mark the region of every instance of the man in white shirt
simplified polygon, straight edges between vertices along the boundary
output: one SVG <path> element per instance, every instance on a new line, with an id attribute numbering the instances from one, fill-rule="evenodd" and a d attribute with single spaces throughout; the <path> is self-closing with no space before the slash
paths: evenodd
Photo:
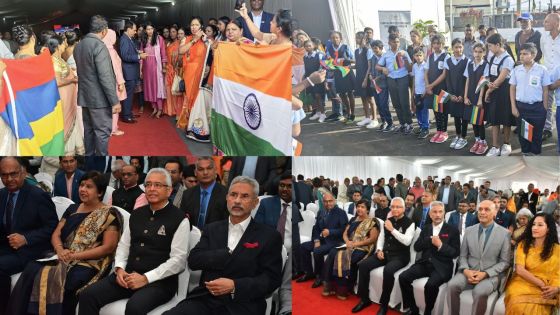
<path id="1" fill-rule="evenodd" d="M 266 312 L 266 297 L 280 286 L 282 269 L 282 240 L 279 232 L 269 226 L 255 222 L 251 217 L 251 212 L 257 205 L 258 201 L 259 185 L 257 181 L 245 176 L 237 176 L 231 183 L 227 197 L 227 205 L 230 215 L 228 219 L 204 225 L 200 242 L 191 250 L 188 260 L 189 267 L 193 270 L 202 270 L 200 285 L 194 289 L 185 299 L 172 309 L 163 314 L 167 315 L 194 314 L 228 314 L 233 315 L 262 314 Z"/>
<path id="2" fill-rule="evenodd" d="M 185 270 L 189 244 L 189 231 L 190 225 L 183 212 L 171 204 L 168 200 L 171 193 L 171 177 L 165 169 L 159 168 L 154 168 L 147 175 L 145 183 L 146 194 L 149 204 L 133 211 L 120 239 L 115 256 L 115 273 L 89 287 L 80 294 L 79 315 L 94 314 L 99 314 L 99 310 L 105 305 L 118 300 L 128 298 L 125 314 L 146 314 L 158 306 L 167 302 L 174 296 L 178 288 L 178 274 Z"/>

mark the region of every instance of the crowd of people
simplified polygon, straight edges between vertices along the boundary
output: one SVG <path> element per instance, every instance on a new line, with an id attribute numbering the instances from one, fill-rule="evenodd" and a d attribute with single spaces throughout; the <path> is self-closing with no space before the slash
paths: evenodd
<path id="1" fill-rule="evenodd" d="M 5 157 L 0 160 L 0 176 L 2 180 L 0 220 L 0 314 L 75 314 L 78 303 L 79 314 L 97 314 L 104 305 L 125 298 L 129 299 L 123 312 L 127 314 L 145 314 L 170 300 L 178 292 L 179 274 L 188 267 L 192 271 L 201 271 L 200 281 L 182 301 L 165 314 L 203 313 L 264 314 L 266 307 L 265 299 L 278 289 L 278 310 L 283 314 L 291 314 L 291 264 L 283 264 L 283 246 L 290 250 L 292 225 L 291 218 L 291 160 L 282 158 L 246 157 L 228 159 L 201 157 L 189 161 L 178 157 L 103 157 L 84 159 L 69 155 L 57 158 L 24 158 Z M 72 202 L 61 214 L 52 202 L 63 196 Z M 200 241 L 193 245 L 190 237 L 196 228 L 202 232 Z M 10 282 L 17 273 L 17 283 Z M 266 197 L 267 202 L 260 203 L 259 199 Z"/>
<path id="2" fill-rule="evenodd" d="M 514 38 L 515 55 L 506 40 L 494 27 L 478 26 L 479 37 L 475 37 L 473 26 L 469 24 L 464 27 L 465 38 L 453 38 L 448 44 L 443 34 L 438 32 L 437 26 L 431 25 L 425 29 L 412 29 L 407 40 L 395 25 L 388 28 L 389 37 L 379 40 L 370 26 L 355 34 L 356 51 L 352 51 L 347 43 L 355 38 L 344 38 L 340 31 L 331 31 L 329 39 L 323 42 L 318 38 L 309 36 L 304 30 L 295 30 L 294 42 L 304 52 L 305 74 L 300 78 L 302 89 L 297 89 L 312 122 L 338 121 L 392 134 L 411 134 L 419 139 L 429 138 L 430 143 L 441 144 L 449 140 L 449 149 L 460 150 L 469 145 L 471 154 L 492 156 L 507 156 L 511 154 L 511 126 L 517 126 L 522 155 L 541 155 L 543 141 L 552 136 L 555 107 L 557 120 L 560 114 L 558 97 L 560 57 L 554 48 L 559 39 L 560 29 L 560 14 L 551 12 L 544 21 L 545 34 L 532 28 L 533 16 L 525 12 L 518 17 L 521 29 Z M 356 122 L 355 97 L 361 97 L 364 118 Z M 430 133 L 430 114 L 433 110 L 436 128 L 436 133 Z M 470 124 L 476 140 L 470 145 L 466 137 Z M 450 116 L 454 119 L 455 131 L 454 135 L 447 129 Z M 327 98 L 332 102 L 332 113 L 327 116 L 325 106 Z M 389 99 L 396 113 L 398 125 L 389 109 Z M 490 126 L 491 139 L 486 141 L 486 130 Z M 526 129 L 531 129 L 531 136 L 526 135 Z M 300 122 L 306 115 L 299 115 Z M 560 153 L 560 141 L 556 147 Z"/>
<path id="3" fill-rule="evenodd" d="M 425 305 L 424 314 L 431 314 L 439 294 L 447 294 L 446 301 L 450 314 L 459 314 L 461 291 L 473 289 L 472 314 L 485 314 L 488 296 L 493 292 L 505 293 L 506 314 L 550 314 L 557 305 L 560 292 L 559 252 L 560 224 L 560 185 L 552 194 L 548 188 L 541 192 L 529 183 L 527 191 L 495 190 L 488 179 L 478 187 L 471 181 L 463 184 L 446 176 L 440 183 L 430 176 L 423 180 L 416 176 L 411 187 L 410 180 L 399 174 L 389 179 L 380 178 L 374 183 L 370 177 L 363 181 L 357 177 L 345 178 L 342 184 L 323 176 L 305 179 L 300 173 L 295 184 L 296 200 L 304 205 L 303 211 L 312 211 L 316 213 L 310 241 L 302 243 L 297 252 L 297 264 L 293 277 L 298 283 L 313 280 L 312 288 L 323 287 L 322 296 L 336 295 L 342 301 L 352 294 L 356 285 L 359 302 L 351 311 L 356 314 L 371 305 L 370 294 L 370 271 L 384 265 L 379 314 L 387 314 L 392 290 L 395 284 L 401 285 L 403 314 L 419 314 L 418 303 Z M 424 289 L 425 302 L 414 301 L 412 281 L 428 276 Z M 442 283 L 447 283 L 447 292 L 438 292 Z M 416 260 L 411 262 L 411 245 L 416 253 Z M 397 278 L 394 273 L 408 266 Z"/>
<path id="4" fill-rule="evenodd" d="M 138 23 L 134 21 L 125 21 L 123 30 L 111 30 L 105 17 L 97 15 L 91 18 L 88 34 L 81 34 L 80 29 L 58 34 L 51 30 L 42 30 L 38 36 L 29 25 L 15 25 L 11 31 L 13 41 L 8 31 L 4 36 L 7 42 L 0 41 L 0 58 L 30 58 L 47 49 L 52 56 L 59 91 L 64 111 L 64 125 L 65 155 L 108 155 L 108 141 L 111 136 L 120 136 L 125 133 L 118 128 L 120 123 L 133 124 L 143 117 L 145 105 L 151 108 L 150 119 L 158 119 L 165 115 L 176 117 L 176 127 L 185 131 L 188 138 L 201 142 L 210 142 L 209 129 L 201 127 L 210 125 L 211 99 L 196 102 L 202 87 L 211 91 L 213 83 L 213 54 L 221 42 L 233 42 L 242 45 L 278 45 L 291 44 L 292 18 L 290 10 L 280 10 L 274 14 L 263 10 L 264 0 L 252 0 L 248 9 L 244 3 L 237 11 L 237 17 L 223 16 L 219 18 L 211 18 L 206 22 L 199 16 L 192 17 L 188 24 L 156 25 L 149 21 Z M 14 137 L 4 122 L 0 122 L 2 139 L 10 140 Z M 12 145 L 2 155 L 16 155 L 15 140 Z M 205 111 L 194 110 L 195 104 L 205 107 Z M 0 61 L 0 75 L 5 69 L 5 64 Z M 205 124 L 196 121 L 203 120 Z"/>

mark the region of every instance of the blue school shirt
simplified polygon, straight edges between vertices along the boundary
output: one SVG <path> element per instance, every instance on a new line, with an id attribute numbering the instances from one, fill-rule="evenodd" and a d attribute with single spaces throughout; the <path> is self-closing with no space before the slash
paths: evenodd
<path id="1" fill-rule="evenodd" d="M 543 101 L 543 87 L 547 86 L 551 84 L 549 75 L 545 67 L 535 62 L 532 67 L 527 71 L 523 65 L 517 65 L 511 73 L 509 83 L 516 86 L 516 100 L 520 102 L 531 104 Z"/>
<path id="2" fill-rule="evenodd" d="M 550 74 L 551 83 L 560 80 L 560 66 L 558 66 L 554 68 L 554 69 Z M 558 88 L 554 91 L 555 95 L 555 99 L 556 105 L 558 107 L 560 107 L 560 88 Z M 556 109 L 559 110 L 560 110 L 560 109 Z"/>
<path id="3" fill-rule="evenodd" d="M 414 78 L 415 94 L 424 94 L 426 89 L 425 79 L 424 74 L 425 74 L 424 69 L 426 61 L 423 61 L 422 64 L 414 63 L 412 67 L 412 72 L 411 74 Z"/>
<path id="4" fill-rule="evenodd" d="M 389 71 L 388 77 L 393 79 L 397 79 L 402 78 L 408 75 L 408 70 L 406 66 L 398 69 L 395 69 L 393 65 L 395 63 L 397 54 L 399 51 L 395 52 L 389 50 L 383 54 L 378 63 L 380 66 L 387 67 Z M 412 62 L 410 58 L 406 52 L 403 53 L 402 58 L 407 60 L 410 65 Z"/>

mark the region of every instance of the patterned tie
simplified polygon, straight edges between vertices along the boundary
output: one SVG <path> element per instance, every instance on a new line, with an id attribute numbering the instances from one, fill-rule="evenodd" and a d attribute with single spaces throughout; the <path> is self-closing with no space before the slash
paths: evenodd
<path id="1" fill-rule="evenodd" d="M 201 228 L 204 226 L 206 213 L 207 210 L 206 205 L 206 200 L 208 195 L 208 191 L 204 190 L 202 192 L 202 196 L 200 204 L 200 210 L 197 227 Z"/>
<path id="2" fill-rule="evenodd" d="M 15 194 L 13 193 L 9 193 L 5 216 L 6 216 L 6 221 L 5 219 L 6 225 L 6 229 L 11 235 L 12 227 L 12 220 L 14 204 L 14 198 Z"/>
<path id="3" fill-rule="evenodd" d="M 460 214 L 460 218 L 459 229 L 460 235 L 462 235 L 462 228 L 463 230 L 462 226 L 464 222 L 464 214 Z"/>
<path id="4" fill-rule="evenodd" d="M 283 203 L 282 205 L 283 209 L 278 221 L 277 226 L 277 231 L 281 234 L 282 238 L 283 241 L 284 239 L 286 222 L 287 220 L 287 209 L 288 205 L 287 203 Z"/>

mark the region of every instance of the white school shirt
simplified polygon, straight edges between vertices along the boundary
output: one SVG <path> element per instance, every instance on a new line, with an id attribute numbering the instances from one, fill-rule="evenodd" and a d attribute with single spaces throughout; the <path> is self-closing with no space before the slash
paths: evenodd
<path id="1" fill-rule="evenodd" d="M 549 75 L 545 67 L 535 62 L 532 67 L 527 71 L 524 65 L 517 65 L 511 73 L 510 84 L 516 86 L 516 100 L 520 102 L 531 104 L 543 101 L 543 87 L 551 84 Z"/>
<path id="2" fill-rule="evenodd" d="M 495 76 L 499 76 L 498 67 L 500 63 L 505 57 L 510 55 L 505 51 L 500 55 L 495 57 L 492 65 L 489 64 L 487 68 L 485 70 L 484 77 L 488 77 L 491 75 Z M 515 65 L 513 58 L 508 58 L 502 65 L 500 71 L 506 69 L 508 69 L 510 72 L 506 78 L 510 78 L 512 72 Z M 490 63 L 491 58 L 489 58 L 487 63 Z"/>
<path id="3" fill-rule="evenodd" d="M 449 66 L 447 62 L 450 58 L 452 62 L 455 66 L 460 62 L 466 58 L 465 54 L 458 58 L 453 55 L 448 55 L 444 60 L 444 69 L 448 70 L 449 72 Z"/>
<path id="4" fill-rule="evenodd" d="M 474 60 L 469 60 L 463 74 L 464 77 L 469 78 L 469 73 L 468 69 L 471 63 L 472 65 L 473 63 L 473 72 L 477 70 L 477 68 L 483 64 L 485 62 L 483 61 L 482 61 L 478 64 L 476 64 Z M 488 72 L 488 64 L 487 62 L 484 71 L 484 73 Z"/>
<path id="5" fill-rule="evenodd" d="M 412 69 L 411 75 L 414 77 L 415 94 L 424 94 L 426 89 L 425 79 L 424 74 L 425 65 L 426 61 L 424 61 L 420 64 L 416 63 L 413 64 Z"/>
<path id="6" fill-rule="evenodd" d="M 556 66 L 552 72 L 551 71 L 550 76 L 551 84 L 556 81 L 560 80 L 560 65 L 558 66 Z M 560 107 L 560 88 L 556 88 L 558 89 L 554 90 L 556 106 L 559 107 Z M 559 110 L 560 110 L 560 109 L 556 109 Z"/>

